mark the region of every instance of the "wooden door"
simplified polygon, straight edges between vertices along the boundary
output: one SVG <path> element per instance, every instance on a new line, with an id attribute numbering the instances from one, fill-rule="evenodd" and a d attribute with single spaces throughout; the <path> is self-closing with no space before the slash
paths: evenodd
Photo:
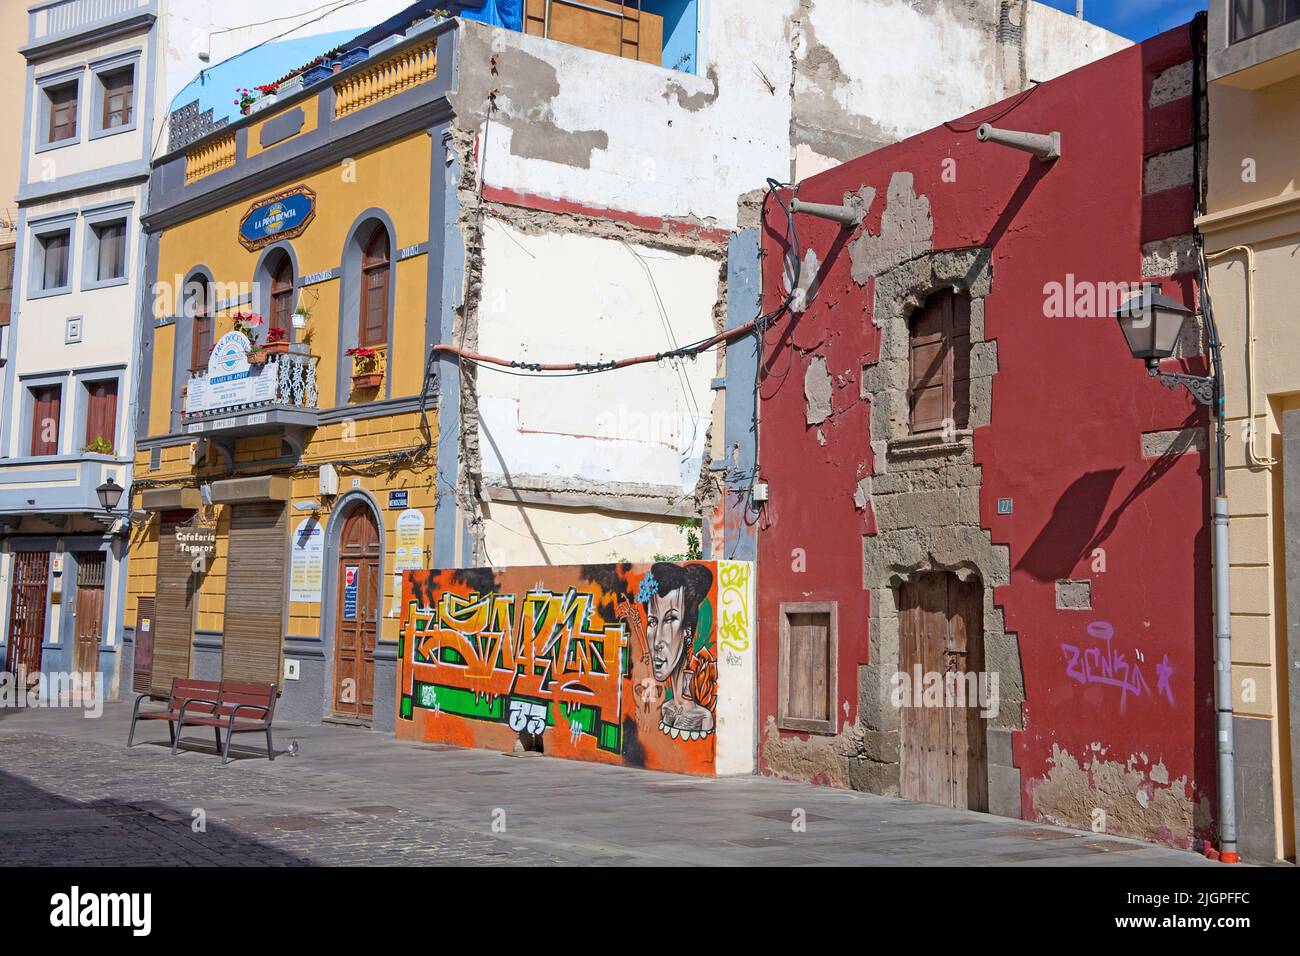
<path id="1" fill-rule="evenodd" d="M 340 540 L 337 586 L 333 707 L 335 715 L 367 720 L 373 716 L 374 657 L 380 606 L 380 562 L 381 542 L 379 530 L 368 508 L 358 505 L 345 518 Z"/>
<path id="2" fill-rule="evenodd" d="M 49 552 L 21 551 L 15 553 L 11 594 L 8 642 L 7 669 L 16 676 L 23 667 L 29 683 L 35 679 L 41 668 L 41 657 L 45 628 L 49 574 Z"/>
<path id="3" fill-rule="evenodd" d="M 77 583 L 73 670 L 79 673 L 98 673 L 100 643 L 103 627 L 104 588 L 106 563 L 104 553 L 81 553 L 77 557 Z"/>
<path id="4" fill-rule="evenodd" d="M 153 662 L 153 646 L 155 611 L 155 600 L 153 595 L 139 597 L 137 601 L 137 614 L 134 634 L 132 690 L 137 694 L 151 693 L 151 678 Z"/>
<path id="5" fill-rule="evenodd" d="M 902 587 L 900 595 L 900 671 L 906 678 L 907 690 L 900 716 L 900 792 L 905 799 L 982 811 L 987 810 L 987 767 L 984 718 L 980 717 L 979 677 L 984 668 L 982 632 L 982 585 L 978 582 L 961 583 L 952 574 L 927 574 Z M 937 687 L 939 691 L 927 698 L 925 689 Z"/>
<path id="6" fill-rule="evenodd" d="M 257 502 L 232 507 L 228 533 L 228 550 L 221 679 L 240 682 L 282 684 L 285 601 L 285 574 L 289 543 L 286 508 L 283 502 Z"/>
<path id="7" fill-rule="evenodd" d="M 173 678 L 190 678 L 197 587 L 199 580 L 192 567 L 193 558 L 177 549 L 176 534 L 178 525 L 192 518 L 193 511 L 164 512 L 160 521 L 154 615 L 150 653 L 150 692 L 160 695 L 170 694 Z"/>

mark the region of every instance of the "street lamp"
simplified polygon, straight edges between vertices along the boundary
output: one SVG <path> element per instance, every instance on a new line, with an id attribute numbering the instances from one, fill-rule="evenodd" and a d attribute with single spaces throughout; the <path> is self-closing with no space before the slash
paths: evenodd
<path id="1" fill-rule="evenodd" d="M 110 475 L 106 481 L 97 487 L 96 491 L 102 508 L 107 512 L 112 513 L 116 508 L 121 498 L 124 489 L 116 483 L 114 477 Z"/>
<path id="2" fill-rule="evenodd" d="M 1193 313 L 1178 302 L 1160 293 L 1154 285 L 1146 285 L 1140 294 L 1135 296 L 1122 305 L 1115 315 L 1133 357 L 1144 361 L 1151 377 L 1156 378 L 1167 388 L 1173 389 L 1181 384 L 1202 404 L 1213 404 L 1215 392 L 1215 379 L 1211 376 L 1195 376 L 1178 373 L 1160 372 L 1159 362 L 1172 356 L 1186 321 Z"/>

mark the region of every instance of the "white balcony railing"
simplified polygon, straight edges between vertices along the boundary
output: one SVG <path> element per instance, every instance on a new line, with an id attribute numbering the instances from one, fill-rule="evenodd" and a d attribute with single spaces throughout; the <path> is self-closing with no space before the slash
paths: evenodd
<path id="1" fill-rule="evenodd" d="M 29 30 L 31 42 L 36 42 L 53 36 L 74 33 L 93 24 L 129 15 L 151 6 L 151 0 L 54 0 L 29 9 Z"/>
<path id="2" fill-rule="evenodd" d="M 184 409 L 186 420 L 207 419 L 240 414 L 263 408 L 285 408 L 299 410 L 316 410 L 318 400 L 316 357 L 302 353 L 289 352 L 269 355 L 263 364 L 250 366 L 247 376 L 230 381 L 210 381 L 207 369 L 193 373 L 187 386 Z"/>

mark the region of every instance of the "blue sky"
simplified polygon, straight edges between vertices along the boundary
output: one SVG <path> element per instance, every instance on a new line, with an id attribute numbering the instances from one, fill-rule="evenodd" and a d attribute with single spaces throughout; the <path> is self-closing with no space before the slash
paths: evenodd
<path id="1" fill-rule="evenodd" d="M 1207 9 L 1207 0 L 1085 0 L 1085 17 L 1091 22 L 1136 41 L 1140 41 L 1189 21 L 1196 13 Z M 1074 14 L 1076 7 L 1075 0 L 1040 0 L 1048 5 Z"/>

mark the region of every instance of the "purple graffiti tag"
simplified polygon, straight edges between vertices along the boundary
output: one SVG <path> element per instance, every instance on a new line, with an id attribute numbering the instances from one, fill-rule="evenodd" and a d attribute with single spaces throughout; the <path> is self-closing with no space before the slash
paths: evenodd
<path id="1" fill-rule="evenodd" d="M 1158 682 L 1157 689 L 1157 693 L 1164 693 L 1171 705 L 1175 703 L 1170 681 L 1174 668 L 1169 664 L 1167 654 L 1163 658 L 1163 662 L 1157 665 Z"/>
<path id="2" fill-rule="evenodd" d="M 1072 644 L 1062 643 L 1060 648 L 1066 659 L 1066 677 L 1084 685 L 1096 684 L 1120 688 L 1120 714 L 1125 713 L 1129 696 L 1140 697 L 1145 693 L 1150 696 L 1151 690 L 1139 665 L 1128 661 L 1126 654 L 1119 652 L 1112 644 L 1114 629 L 1108 622 L 1096 621 L 1086 626 L 1089 636 L 1101 641 L 1101 645 L 1084 649 Z M 1157 692 L 1164 693 L 1170 703 L 1174 703 L 1170 681 L 1173 672 L 1166 655 L 1164 663 L 1157 666 L 1159 678 Z"/>

